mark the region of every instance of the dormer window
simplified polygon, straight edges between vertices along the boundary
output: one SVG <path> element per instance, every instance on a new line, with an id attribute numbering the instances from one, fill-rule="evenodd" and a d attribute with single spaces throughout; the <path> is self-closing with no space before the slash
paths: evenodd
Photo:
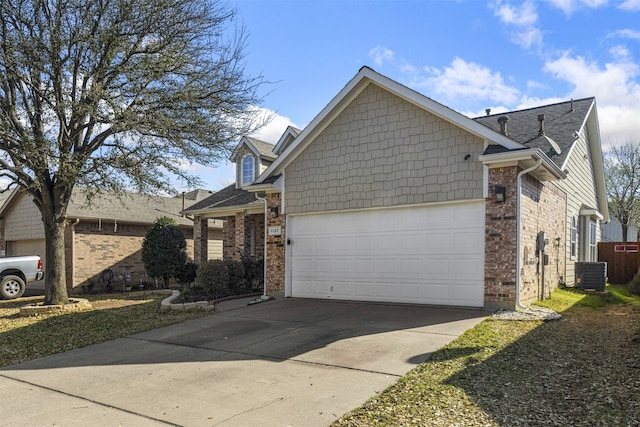
<path id="1" fill-rule="evenodd" d="M 255 160 L 253 156 L 248 155 L 243 158 L 242 165 L 242 185 L 248 185 L 254 182 L 255 175 L 254 177 L 255 171 L 255 163 L 254 165 Z"/>

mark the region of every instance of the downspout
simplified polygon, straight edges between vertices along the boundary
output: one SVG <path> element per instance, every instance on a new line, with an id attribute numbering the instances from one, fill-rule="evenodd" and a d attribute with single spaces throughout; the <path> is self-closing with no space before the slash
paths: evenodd
<path id="1" fill-rule="evenodd" d="M 79 217 L 74 221 L 70 221 L 70 240 L 69 245 L 70 255 L 70 260 L 69 271 L 66 272 L 65 277 L 67 288 L 69 290 L 73 289 L 73 286 L 75 278 L 75 227 L 81 222 Z M 65 250 L 65 259 L 67 258 L 66 249 Z M 66 232 L 65 234 L 65 240 L 66 238 Z M 65 265 L 65 269 L 68 267 Z M 70 286 L 68 285 L 70 281 Z"/>
<path id="2" fill-rule="evenodd" d="M 264 198 L 260 197 L 257 192 L 255 193 L 256 199 L 264 201 L 264 239 L 263 262 L 263 295 L 256 302 L 265 301 L 270 299 L 267 295 L 267 237 L 268 223 L 267 225 L 268 217 L 268 204 L 266 198 L 266 193 Z"/>
<path id="3" fill-rule="evenodd" d="M 516 225 L 516 308 L 526 310 L 527 308 L 520 304 L 520 288 L 521 282 L 520 278 L 521 260 L 520 252 L 521 244 L 521 181 L 522 176 L 533 171 L 542 165 L 542 159 L 538 159 L 536 165 L 524 170 L 520 171 L 517 176 L 517 202 Z"/>

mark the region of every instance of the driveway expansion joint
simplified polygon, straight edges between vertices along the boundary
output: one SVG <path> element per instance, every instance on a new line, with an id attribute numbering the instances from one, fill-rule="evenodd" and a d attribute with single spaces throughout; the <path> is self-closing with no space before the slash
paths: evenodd
<path id="1" fill-rule="evenodd" d="M 347 370 L 366 373 L 395 377 L 399 378 L 403 375 L 379 371 L 357 368 L 339 365 L 316 362 L 292 358 L 281 357 L 256 353 L 244 352 L 224 349 L 183 344 L 170 342 L 159 340 L 146 339 L 130 337 L 124 337 L 127 339 L 158 344 L 202 350 L 235 355 L 247 356 L 260 359 L 270 359 L 274 361 L 289 361 L 299 363 Z"/>
<path id="2" fill-rule="evenodd" d="M 54 393 L 74 398 L 113 410 L 120 411 L 132 415 L 147 419 L 148 420 L 158 422 L 169 426 L 178 427 L 185 427 L 178 424 L 157 418 L 119 407 L 114 406 L 103 402 L 60 390 L 50 387 L 10 376 L 0 372 L 0 377 L 1 377 L 27 385 Z"/>

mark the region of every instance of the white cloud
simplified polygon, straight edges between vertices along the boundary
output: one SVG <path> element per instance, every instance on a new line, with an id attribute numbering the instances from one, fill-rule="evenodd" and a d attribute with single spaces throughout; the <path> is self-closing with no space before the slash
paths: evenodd
<path id="1" fill-rule="evenodd" d="M 461 97 L 476 99 L 483 99 L 508 104 L 516 102 L 518 98 L 518 90 L 507 85 L 499 72 L 493 72 L 488 68 L 473 62 L 468 62 L 460 58 L 456 57 L 451 64 L 443 69 L 432 67 L 425 67 L 426 76 L 417 73 L 412 76 L 411 86 L 426 89 L 432 92 L 440 94 L 449 99 L 453 99 Z"/>
<path id="2" fill-rule="evenodd" d="M 378 66 L 382 66 L 383 63 L 394 59 L 394 52 L 387 48 L 379 45 L 369 51 L 369 56 L 374 62 Z"/>
<path id="3" fill-rule="evenodd" d="M 640 134 L 640 125 L 637 120 L 640 115 L 640 67 L 632 61 L 628 51 L 623 48 L 617 47 L 611 50 L 614 61 L 601 65 L 595 61 L 590 61 L 580 56 L 572 56 L 568 53 L 564 53 L 561 57 L 547 63 L 544 69 L 558 79 L 569 83 L 573 88 L 567 96 L 577 98 L 595 96 L 598 107 L 598 112 L 602 139 L 605 144 L 612 142 L 621 142 L 630 138 L 638 139 Z"/>
<path id="4" fill-rule="evenodd" d="M 519 7 L 515 7 L 511 5 L 500 2 L 497 4 L 494 11 L 495 15 L 499 17 L 502 22 L 506 24 L 520 26 L 533 26 L 538 20 L 538 15 L 535 9 L 534 3 L 530 1 L 526 1 Z"/>
<path id="5" fill-rule="evenodd" d="M 538 20 L 538 14 L 534 2 L 530 0 L 526 0 L 520 6 L 516 6 L 500 1 L 494 4 L 494 15 L 498 17 L 502 23 L 514 28 L 514 32 L 511 36 L 512 41 L 524 48 L 527 49 L 533 46 L 539 46 L 542 42 L 542 33 L 537 26 Z"/>
<path id="6" fill-rule="evenodd" d="M 617 37 L 630 39 L 635 40 L 640 40 L 640 31 L 629 29 L 623 29 L 621 30 L 616 31 L 610 35 L 612 36 L 610 37 Z M 639 0 L 639 4 L 640 4 L 640 0 Z"/>
<path id="7" fill-rule="evenodd" d="M 568 15 L 572 14 L 574 11 L 582 7 L 595 8 L 608 4 L 608 0 L 547 0 L 552 6 L 561 10 Z M 638 1 L 636 0 L 630 0 L 633 1 Z"/>
<path id="8" fill-rule="evenodd" d="M 217 191 L 235 182 L 235 164 L 228 161 L 224 161 L 214 167 L 206 166 L 198 164 L 190 164 L 185 162 L 182 167 L 189 169 L 191 173 L 199 176 L 202 180 L 206 189 Z M 265 108 L 259 108 L 260 112 L 259 117 L 271 117 L 271 121 L 257 132 L 249 136 L 263 141 L 274 144 L 278 141 L 288 126 L 298 127 L 287 117 L 279 115 L 273 111 Z M 183 188 L 179 190 L 187 190 Z"/>
<path id="9" fill-rule="evenodd" d="M 277 143 L 280 138 L 288 126 L 299 127 L 291 121 L 288 117 L 282 116 L 271 110 L 263 108 L 261 108 L 263 117 L 272 117 L 268 124 L 263 127 L 257 132 L 249 136 L 273 144 Z"/>
<path id="10" fill-rule="evenodd" d="M 640 0 L 628 0 L 624 1 L 619 5 L 618 6 L 619 9 L 627 11 L 640 11 Z"/>

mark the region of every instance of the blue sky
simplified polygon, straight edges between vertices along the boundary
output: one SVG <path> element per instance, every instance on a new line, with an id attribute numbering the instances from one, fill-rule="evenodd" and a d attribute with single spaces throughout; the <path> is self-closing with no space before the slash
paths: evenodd
<path id="1" fill-rule="evenodd" d="M 247 30 L 246 71 L 253 75 L 261 74 L 271 83 L 263 88 L 264 108 L 275 113 L 274 120 L 255 137 L 274 144 L 289 123 L 303 129 L 364 65 L 471 117 L 482 115 L 487 107 L 494 113 L 584 97 L 596 96 L 603 148 L 632 139 L 640 141 L 640 0 L 612 1 L 603 0 L 493 1 L 417 1 L 347 0 L 341 1 L 229 0 L 229 6 L 237 9 L 238 23 Z M 234 180 L 232 164 L 198 169 L 208 189 L 220 189 Z"/>

